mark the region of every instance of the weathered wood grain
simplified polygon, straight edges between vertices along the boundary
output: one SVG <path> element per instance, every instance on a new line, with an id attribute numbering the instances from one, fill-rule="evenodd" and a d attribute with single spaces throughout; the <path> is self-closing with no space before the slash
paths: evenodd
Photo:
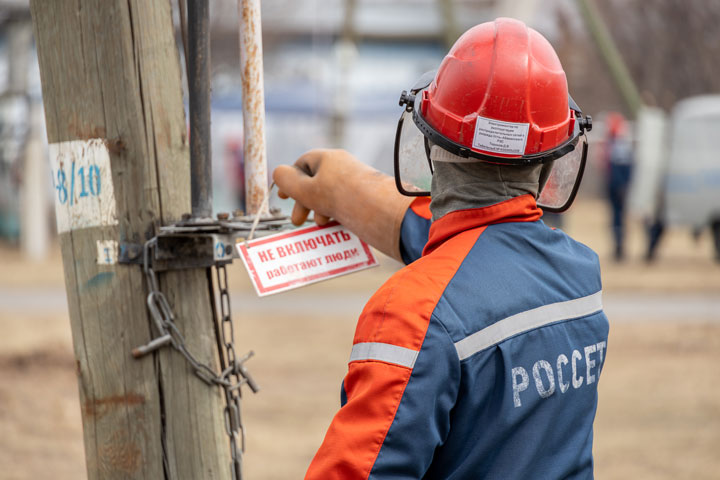
<path id="1" fill-rule="evenodd" d="M 96 138 L 105 139 L 109 149 L 118 224 L 70 231 L 60 236 L 78 376 L 89 479 L 202 479 L 229 478 L 229 456 L 222 415 L 223 404 L 220 389 L 208 387 L 194 376 L 177 352 L 167 349 L 137 361 L 129 354 L 133 348 L 146 343 L 154 335 L 146 307 L 146 287 L 140 267 L 97 264 L 97 240 L 141 243 L 151 236 L 155 226 L 172 222 L 190 210 L 190 193 L 188 147 L 181 91 L 181 73 L 173 32 L 170 1 L 124 0 L 32 0 L 31 6 L 39 60 L 49 143 Z M 203 269 L 160 274 L 160 282 L 173 307 L 191 350 L 201 359 L 215 366 L 217 358 L 207 277 Z M 163 437 L 167 445 L 168 473 L 163 467 Z"/>

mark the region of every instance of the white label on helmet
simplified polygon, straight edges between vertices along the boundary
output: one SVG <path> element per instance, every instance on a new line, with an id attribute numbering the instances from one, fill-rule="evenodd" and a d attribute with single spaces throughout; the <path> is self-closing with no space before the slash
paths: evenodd
<path id="1" fill-rule="evenodd" d="M 523 155 L 525 150 L 529 129 L 529 123 L 518 123 L 506 122 L 478 116 L 476 122 L 475 133 L 472 146 L 475 149 L 496 153 L 512 155 Z"/>

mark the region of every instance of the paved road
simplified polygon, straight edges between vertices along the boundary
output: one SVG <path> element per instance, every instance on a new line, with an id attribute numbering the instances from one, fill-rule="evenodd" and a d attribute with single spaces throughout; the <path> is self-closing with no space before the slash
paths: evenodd
<path id="1" fill-rule="evenodd" d="M 611 321 L 628 322 L 642 320 L 720 323 L 720 294 L 695 294 L 691 293 L 677 294 L 630 293 L 610 292 L 604 294 L 603 300 L 606 312 Z M 319 315 L 346 315 L 355 317 L 360 313 L 369 296 L 366 292 L 357 293 L 347 292 L 328 292 L 327 297 L 316 293 L 309 294 L 301 291 L 288 292 L 269 297 L 259 298 L 251 293 L 236 293 L 232 295 L 233 309 L 240 315 L 295 315 L 299 313 Z M 0 292 L 0 315 L 18 313 L 37 315 L 67 311 L 65 291 L 60 289 L 35 290 L 3 288 Z"/>

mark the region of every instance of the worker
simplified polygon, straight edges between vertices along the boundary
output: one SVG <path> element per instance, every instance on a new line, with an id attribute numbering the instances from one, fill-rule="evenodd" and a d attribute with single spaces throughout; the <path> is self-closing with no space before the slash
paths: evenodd
<path id="1" fill-rule="evenodd" d="M 612 214 L 612 229 L 614 244 L 614 258 L 618 263 L 625 259 L 625 215 L 627 200 L 628 199 L 634 160 L 632 143 L 630 138 L 626 119 L 620 112 L 611 112 L 606 119 L 605 162 L 607 169 L 607 192 Z M 653 242 L 657 244 L 657 237 Z M 655 250 L 653 246 L 649 251 Z"/>
<path id="2" fill-rule="evenodd" d="M 575 192 L 587 151 L 583 133 L 592 124 L 569 97 L 566 78 L 556 54 L 545 38 L 519 21 L 503 18 L 471 28 L 456 42 L 435 73 L 425 76 L 400 99 L 404 107 L 396 140 L 396 179 L 385 176 L 340 150 L 314 150 L 301 157 L 294 166 L 279 166 L 272 175 L 284 198 L 294 198 L 293 223 L 301 224 L 312 210 L 319 225 L 335 219 L 381 251 L 407 263 L 372 296 L 359 317 L 341 397 L 342 404 L 308 470 L 306 479 L 542 479 L 593 478 L 592 441 L 598 382 L 607 349 L 608 322 L 602 310 L 600 273 L 596 253 L 559 231 L 545 226 L 537 202 L 546 197 L 550 209 L 563 209 Z M 417 172 L 423 169 L 431 172 L 427 179 Z"/>

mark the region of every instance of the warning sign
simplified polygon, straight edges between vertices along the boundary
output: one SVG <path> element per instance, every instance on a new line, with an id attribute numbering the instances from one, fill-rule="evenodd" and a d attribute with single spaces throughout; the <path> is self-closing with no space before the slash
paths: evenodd
<path id="1" fill-rule="evenodd" d="M 258 295 L 263 296 L 288 290 L 379 265 L 368 245 L 336 222 L 332 222 L 325 226 L 313 226 L 273 235 L 246 242 L 239 242 L 236 246 Z"/>
<path id="2" fill-rule="evenodd" d="M 515 123 L 496 120 L 478 116 L 476 122 L 475 133 L 473 141 L 473 148 L 490 152 L 513 155 L 523 155 L 526 147 L 529 129 L 529 123 Z"/>

